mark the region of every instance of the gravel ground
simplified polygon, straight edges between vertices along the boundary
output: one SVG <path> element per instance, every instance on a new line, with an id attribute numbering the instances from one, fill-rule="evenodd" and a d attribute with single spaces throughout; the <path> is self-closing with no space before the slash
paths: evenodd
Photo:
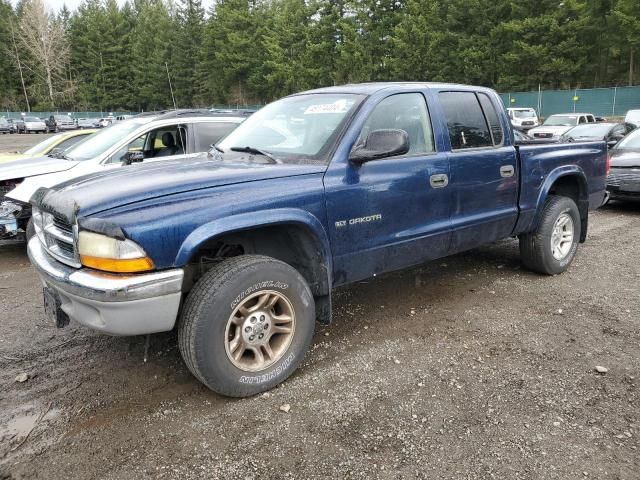
<path id="1" fill-rule="evenodd" d="M 237 401 L 220 397 L 201 386 L 182 365 L 174 333 L 152 336 L 148 362 L 143 362 L 144 337 L 116 338 L 98 335 L 73 325 L 58 331 L 44 319 L 40 286 L 21 246 L 0 247 L 0 308 L 3 333 L 0 337 L 0 479 L 231 479 L 278 478 L 485 479 L 640 479 L 640 400 L 638 395 L 640 358 L 640 242 L 640 205 L 613 204 L 591 215 L 589 238 L 568 273 L 554 277 L 539 276 L 521 269 L 516 241 L 508 240 L 407 271 L 382 276 L 335 292 L 335 323 L 328 327 L 318 326 L 314 343 L 303 366 L 284 384 L 268 394 Z"/>
<path id="2" fill-rule="evenodd" d="M 53 133 L 49 134 L 35 134 L 0 134 L 0 153 L 9 152 L 23 151 L 53 135 Z"/>

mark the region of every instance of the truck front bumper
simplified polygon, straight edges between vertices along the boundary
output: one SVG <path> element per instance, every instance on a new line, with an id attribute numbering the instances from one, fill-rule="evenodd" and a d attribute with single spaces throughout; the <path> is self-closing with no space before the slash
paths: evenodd
<path id="1" fill-rule="evenodd" d="M 128 275 L 109 274 L 85 268 L 77 269 L 67 266 L 53 259 L 46 251 L 38 238 L 34 237 L 28 243 L 28 254 L 31 262 L 40 276 L 44 286 L 54 290 L 59 297 L 61 310 L 72 320 L 98 331 L 113 335 L 134 335 L 147 334 L 171 330 L 175 324 L 181 300 L 184 273 L 182 268 L 144 274 Z"/>

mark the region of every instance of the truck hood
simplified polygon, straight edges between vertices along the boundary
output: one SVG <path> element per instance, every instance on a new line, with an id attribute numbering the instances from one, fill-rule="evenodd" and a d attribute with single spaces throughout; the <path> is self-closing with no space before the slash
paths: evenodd
<path id="1" fill-rule="evenodd" d="M 533 135 L 537 133 L 540 134 L 547 134 L 549 133 L 555 136 L 559 136 L 566 132 L 573 127 L 569 126 L 545 126 L 543 125 L 529 130 L 528 134 Z"/>
<path id="2" fill-rule="evenodd" d="M 33 204 L 53 210 L 66 217 L 72 223 L 75 215 L 85 216 L 113 208 L 145 200 L 214 187 L 294 176 L 323 173 L 326 169 L 325 165 L 274 164 L 237 163 L 213 161 L 203 155 L 189 160 L 166 161 L 132 166 L 93 174 L 71 180 L 49 189 L 39 189 L 30 200 Z"/>
<path id="3" fill-rule="evenodd" d="M 611 167 L 625 168 L 632 167 L 636 167 L 640 168 L 640 149 L 613 149 L 610 151 L 611 155 Z"/>
<path id="4" fill-rule="evenodd" d="M 26 178 L 34 176 L 63 171 L 71 169 L 79 163 L 77 162 L 44 156 L 40 157 L 35 157 L 12 161 L 5 164 L 0 164 L 0 181 L 9 180 L 20 178 Z"/>

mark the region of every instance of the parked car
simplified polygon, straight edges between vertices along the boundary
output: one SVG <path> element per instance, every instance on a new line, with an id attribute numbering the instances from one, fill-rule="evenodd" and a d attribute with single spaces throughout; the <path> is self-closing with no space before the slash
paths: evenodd
<path id="1" fill-rule="evenodd" d="M 624 123 L 596 123 L 594 124 L 584 124 L 571 128 L 560 137 L 560 142 L 591 141 L 603 141 L 607 142 L 608 146 L 612 147 L 622 139 L 629 133 L 635 129 L 635 125 Z"/>
<path id="2" fill-rule="evenodd" d="M 8 132 L 12 134 L 17 133 L 17 129 L 15 121 L 12 119 L 7 119 L 8 125 L 9 123 L 10 132 Z"/>
<path id="3" fill-rule="evenodd" d="M 26 116 L 22 118 L 15 121 L 16 125 L 17 133 L 46 133 L 47 129 L 45 122 L 41 119 L 37 117 L 33 116 Z"/>
<path id="4" fill-rule="evenodd" d="M 83 142 L 65 151 L 61 158 L 53 158 L 46 156 L 20 160 L 0 166 L 0 188 L 7 190 L 4 199 L 5 211 L 10 209 L 12 213 L 6 218 L 0 212 L 0 223 L 10 224 L 12 228 L 5 228 L 4 238 L 0 234 L 0 240 L 23 239 L 26 232 L 27 223 L 31 216 L 29 199 L 40 187 L 50 187 L 61 182 L 95 172 L 107 172 L 133 163 L 162 161 L 171 159 L 183 161 L 188 158 L 198 158 L 202 161 L 209 161 L 206 153 L 214 143 L 234 129 L 246 117 L 213 115 L 207 111 L 181 110 L 158 113 L 149 113 L 118 123 L 95 133 L 89 142 Z"/>
<path id="5" fill-rule="evenodd" d="M 633 124 L 637 127 L 640 127 L 640 110 L 636 109 L 637 110 L 629 110 L 626 114 L 625 119 L 625 123 L 629 123 Z"/>
<path id="6" fill-rule="evenodd" d="M 100 118 L 95 124 L 96 128 L 104 128 L 109 126 L 113 123 L 113 119 L 107 118 Z"/>
<path id="7" fill-rule="evenodd" d="M 72 117 L 67 115 L 51 115 L 45 122 L 48 132 L 58 132 L 66 130 L 72 130 L 76 128 L 76 123 Z"/>
<path id="8" fill-rule="evenodd" d="M 514 129 L 526 132 L 531 129 L 537 127 L 540 123 L 536 111 L 532 108 L 508 108 L 507 111 L 512 125 Z"/>
<path id="9" fill-rule="evenodd" d="M 0 153 L 0 164 L 12 161 L 42 156 L 47 155 L 55 149 L 60 150 L 65 150 L 69 148 L 90 135 L 96 131 L 95 129 L 80 131 L 70 131 L 61 133 L 47 138 L 29 149 L 22 152 L 8 153 Z"/>
<path id="10" fill-rule="evenodd" d="M 636 129 L 628 135 L 610 150 L 610 165 L 611 169 L 607 178 L 607 190 L 611 199 L 620 200 L 640 200 L 640 129 Z"/>
<path id="11" fill-rule="evenodd" d="M 98 119 L 92 118 L 78 118 L 76 121 L 77 128 L 82 129 L 93 129 L 98 128 L 97 121 L 98 123 Z"/>
<path id="12" fill-rule="evenodd" d="M 212 159 L 142 165 L 87 177 L 38 191 L 32 198 L 35 235 L 28 244 L 29 257 L 44 282 L 45 312 L 58 327 L 72 320 L 102 332 L 120 335 L 148 334 L 178 328 L 179 348 L 192 374 L 209 388 L 225 395 L 242 397 L 268 390 L 285 380 L 300 364 L 313 337 L 315 321 L 331 322 L 331 288 L 518 235 L 523 264 L 534 271 L 553 275 L 566 271 L 586 237 L 589 210 L 601 206 L 605 193 L 606 143 L 529 145 L 513 148 L 511 126 L 499 96 L 488 88 L 444 84 L 376 83 L 325 88 L 289 96 L 262 108 L 216 145 Z"/>
<path id="13" fill-rule="evenodd" d="M 587 123 L 595 123 L 595 118 L 593 114 L 576 113 L 571 114 L 560 114 L 552 115 L 546 119 L 544 123 L 540 126 L 530 130 L 528 133 L 535 138 L 549 138 L 558 139 L 567 131 L 571 128 L 577 125 Z"/>
<path id="14" fill-rule="evenodd" d="M 12 130 L 12 126 L 5 117 L 0 117 L 0 133 L 5 134 L 15 133 Z"/>

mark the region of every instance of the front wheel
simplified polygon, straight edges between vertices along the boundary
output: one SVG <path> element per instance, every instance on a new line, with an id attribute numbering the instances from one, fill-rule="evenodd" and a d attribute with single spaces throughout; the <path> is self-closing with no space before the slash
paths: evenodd
<path id="1" fill-rule="evenodd" d="M 179 345 L 182 356 L 191 373 L 214 392 L 233 397 L 246 397 L 271 389 L 288 378 L 301 363 L 314 334 L 315 308 L 313 296 L 304 278 L 290 265 L 266 256 L 246 255 L 224 260 L 204 275 L 196 284 L 186 299 L 178 330 Z"/>
<path id="2" fill-rule="evenodd" d="M 537 228 L 534 232 L 524 234 L 519 237 L 519 243 L 522 262 L 527 268 L 540 273 L 551 275 L 559 274 L 567 270 L 577 252 L 581 228 L 581 221 L 578 208 L 573 199 L 561 196 L 550 195 L 545 202 L 541 218 Z"/>

